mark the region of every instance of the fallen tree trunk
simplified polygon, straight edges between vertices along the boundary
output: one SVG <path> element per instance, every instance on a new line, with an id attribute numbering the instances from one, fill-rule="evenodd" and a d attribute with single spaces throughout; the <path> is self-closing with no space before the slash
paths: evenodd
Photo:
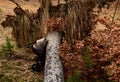
<path id="1" fill-rule="evenodd" d="M 59 45 L 61 37 L 61 35 L 57 32 L 50 32 L 50 34 L 49 32 L 46 38 L 46 39 L 48 42 L 46 50 L 46 58 L 45 65 L 44 78 L 44 82 L 64 82 L 64 78 L 62 64 L 58 54 L 59 52 Z"/>

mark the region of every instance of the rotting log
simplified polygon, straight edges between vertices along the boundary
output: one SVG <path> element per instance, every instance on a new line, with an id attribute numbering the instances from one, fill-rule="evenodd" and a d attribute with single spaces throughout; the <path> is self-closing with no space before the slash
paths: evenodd
<path id="1" fill-rule="evenodd" d="M 64 77 L 62 64 L 60 58 L 58 54 L 59 52 L 59 45 L 61 37 L 62 36 L 58 33 L 60 32 L 54 32 L 55 31 L 48 33 L 48 34 L 46 38 L 47 42 L 48 41 L 46 49 L 46 59 L 45 63 L 44 78 L 44 82 L 64 82 Z"/>

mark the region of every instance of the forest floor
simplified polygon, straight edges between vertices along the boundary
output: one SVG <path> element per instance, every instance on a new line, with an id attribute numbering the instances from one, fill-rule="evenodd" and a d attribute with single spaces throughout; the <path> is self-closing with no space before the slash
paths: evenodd
<path id="1" fill-rule="evenodd" d="M 111 79 L 117 80 L 114 82 L 120 82 L 120 66 L 117 66 L 117 68 L 115 63 L 118 65 L 120 65 L 120 11 L 117 11 L 120 10 L 120 4 L 118 7 L 114 20 L 114 23 L 111 23 L 113 14 L 115 9 L 116 3 L 112 4 L 109 9 L 103 8 L 98 17 L 96 18 L 95 18 L 94 22 L 96 22 L 96 24 L 91 32 L 91 35 L 87 40 L 96 40 L 98 43 L 93 46 L 93 42 L 91 41 L 90 42 L 89 44 L 91 49 L 91 53 L 94 53 L 94 57 L 92 54 L 92 58 L 94 59 L 95 53 L 108 53 L 108 58 L 106 55 L 99 57 L 101 60 L 99 61 L 102 61 L 110 58 L 109 57 L 113 58 L 113 55 L 116 56 L 115 53 L 118 54 L 116 59 L 115 57 L 111 63 L 112 64 L 102 68 L 105 69 L 109 69 L 108 74 L 111 74 L 112 78 L 109 79 Z M 34 60 L 35 54 L 31 54 L 26 51 L 28 50 L 22 49 L 16 49 L 15 47 L 14 53 L 15 54 L 10 57 L 6 57 L 9 55 L 4 55 L 4 56 L 0 54 L 0 82 L 40 82 L 41 79 L 43 79 L 43 71 L 39 73 L 33 72 L 32 73 L 31 66 L 34 62 L 35 64 L 35 58 Z M 0 23 L 4 20 L 5 20 L 6 15 L 14 15 L 13 10 L 16 6 L 12 3 L 6 0 L 0 0 Z M 11 34 L 12 29 L 8 28 L 5 28 L 5 30 L 0 24 L 0 46 L 6 43 L 6 39 L 7 35 L 11 40 L 12 38 L 12 44 L 16 45 L 15 44 L 14 40 Z M 40 5 L 37 1 L 31 0 L 31 2 L 24 1 L 24 2 L 21 0 L 15 0 L 25 9 L 30 9 L 31 12 L 36 12 Z M 66 59 L 63 59 L 67 62 L 71 61 L 67 59 L 71 58 L 69 56 L 68 54 L 68 57 L 66 56 Z M 72 61 L 71 63 L 65 64 L 67 65 L 71 64 L 70 66 L 65 66 L 70 68 L 65 68 L 67 69 L 70 69 Z M 105 48 L 106 46 L 104 45 L 108 45 L 109 47 L 110 48 Z M 71 71 L 71 70 L 67 70 L 68 72 L 65 72 L 69 74 L 69 71 Z M 64 51 L 62 56 L 65 56 L 65 55 Z M 78 66 L 78 70 L 82 68 Z M 104 49 L 99 49 L 99 47 L 102 48 L 104 47 Z M 77 56 L 76 58 L 80 58 L 82 57 Z M 116 72 L 116 74 L 114 74 L 114 70 Z M 107 59 L 103 59 L 103 57 L 105 58 Z M 96 64 L 96 60 L 94 60 L 95 62 Z M 80 60 L 81 62 L 83 61 L 81 60 Z M 103 46 L 98 46 L 101 45 Z M 62 50 L 65 51 L 67 50 Z M 104 52 L 107 51 L 109 52 Z M 67 53 L 70 54 L 72 53 Z M 113 70 L 111 69 L 115 69 Z"/>
<path id="2" fill-rule="evenodd" d="M 5 53 L 0 54 L 0 82 L 40 82 L 41 79 L 43 79 L 43 72 L 39 73 L 40 74 L 32 72 L 31 67 L 34 62 L 35 64 L 35 54 L 30 54 L 25 52 L 27 51 L 23 49 L 17 49 L 16 51 L 16 47 L 14 51 L 15 55 L 10 57 L 11 58 L 7 57 L 10 55 L 3 54 Z M 5 20 L 6 15 L 15 15 L 13 11 L 16 6 L 16 5 L 11 2 L 7 0 L 0 0 L 0 23 L 4 20 Z M 31 0 L 29 3 L 28 1 L 16 0 L 19 5 L 24 9 L 29 9 L 30 12 L 35 12 L 33 13 L 37 12 L 37 8 L 38 9 L 40 5 L 38 1 L 36 0 Z M 13 45 L 15 45 L 14 39 L 13 38 L 11 34 L 12 29 L 10 28 L 3 28 L 0 24 L 0 45 L 4 45 L 6 42 L 6 37 L 9 37 L 11 40 Z"/>

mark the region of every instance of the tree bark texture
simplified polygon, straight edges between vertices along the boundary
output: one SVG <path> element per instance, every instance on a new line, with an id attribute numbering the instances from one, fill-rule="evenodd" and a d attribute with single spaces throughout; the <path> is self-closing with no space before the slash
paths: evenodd
<path id="1" fill-rule="evenodd" d="M 50 34 L 49 32 L 46 38 L 46 39 L 48 42 L 46 50 L 46 58 L 45 65 L 44 78 L 44 82 L 64 82 L 63 68 L 62 65 L 61 61 L 58 54 L 59 52 L 59 45 L 61 37 L 61 35 L 57 32 L 50 32 Z"/>

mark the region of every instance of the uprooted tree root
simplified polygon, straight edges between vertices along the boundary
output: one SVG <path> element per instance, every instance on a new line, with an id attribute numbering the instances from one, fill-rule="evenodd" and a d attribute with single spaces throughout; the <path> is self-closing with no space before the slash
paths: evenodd
<path id="1" fill-rule="evenodd" d="M 41 7 L 38 9 L 37 13 L 31 13 L 27 10 L 23 10 L 18 4 L 14 2 L 17 6 L 14 10 L 16 16 L 12 16 L 8 15 L 6 19 L 2 24 L 4 27 L 9 26 L 13 28 L 12 34 L 16 40 L 18 46 L 20 47 L 24 47 L 29 43 L 46 35 L 47 32 L 46 31 L 47 28 L 44 28 L 47 26 L 45 25 L 47 20 L 52 17 L 59 17 L 63 18 L 64 24 L 65 24 L 64 27 L 65 37 L 69 43 L 74 44 L 76 39 L 82 39 L 87 35 L 88 35 L 90 31 L 93 24 L 92 23 L 91 19 L 93 18 L 92 11 L 95 6 L 94 1 L 92 0 L 88 0 L 90 1 L 73 1 L 69 2 L 69 1 L 64 4 L 58 4 L 57 6 L 53 6 L 52 7 L 51 2 L 45 4 Z M 49 8 L 46 8 L 47 7 Z"/>

